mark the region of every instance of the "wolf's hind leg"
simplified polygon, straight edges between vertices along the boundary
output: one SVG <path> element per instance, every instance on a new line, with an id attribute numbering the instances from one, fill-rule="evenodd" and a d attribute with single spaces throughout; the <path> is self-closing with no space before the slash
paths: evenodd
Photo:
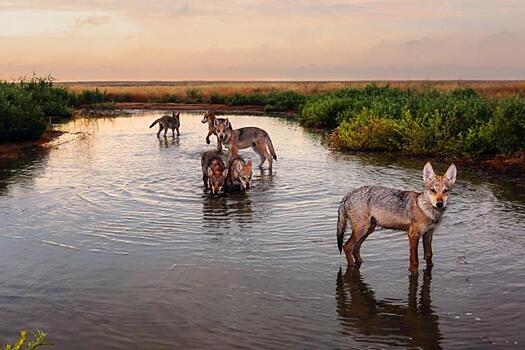
<path id="1" fill-rule="evenodd" d="M 347 259 L 348 266 L 351 267 L 355 266 L 354 257 L 354 250 L 356 246 L 361 240 L 362 238 L 366 238 L 365 236 L 369 229 L 370 225 L 369 220 L 364 223 L 356 223 L 352 222 L 352 232 L 351 236 L 343 246 L 344 251 Z"/>
<path id="2" fill-rule="evenodd" d="M 266 157 L 262 151 L 261 153 L 261 151 L 256 143 L 254 143 L 256 142 L 252 143 L 252 149 L 260 158 L 260 162 L 258 166 L 258 167 L 262 168 L 263 165 L 266 159 Z"/>
<path id="3" fill-rule="evenodd" d="M 360 253 L 361 246 L 368 236 L 375 230 L 376 226 L 376 221 L 373 217 L 371 220 L 370 225 L 367 231 L 359 240 L 354 247 L 353 252 L 353 256 L 355 260 L 356 264 L 361 264 L 363 260 L 362 259 Z"/>
<path id="4" fill-rule="evenodd" d="M 157 134 L 157 137 L 160 137 L 160 133 L 162 132 L 163 128 L 161 124 L 159 124 L 159 130 Z"/>

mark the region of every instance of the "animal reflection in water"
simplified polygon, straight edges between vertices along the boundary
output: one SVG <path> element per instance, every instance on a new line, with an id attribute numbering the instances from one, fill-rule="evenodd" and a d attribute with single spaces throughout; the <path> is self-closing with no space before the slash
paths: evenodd
<path id="1" fill-rule="evenodd" d="M 242 226 L 253 222 L 253 217 L 252 202 L 249 196 L 243 192 L 238 192 L 227 196 L 211 197 L 204 195 L 203 198 L 203 211 L 204 226 L 213 229 L 224 228 L 228 228 L 232 220 Z"/>
<path id="2" fill-rule="evenodd" d="M 441 349 L 442 334 L 439 329 L 438 315 L 434 313 L 431 304 L 431 272 L 428 268 L 424 271 L 423 282 L 418 300 L 418 276 L 409 276 L 408 303 L 405 305 L 387 300 L 377 300 L 374 291 L 364 280 L 358 269 L 349 268 L 344 275 L 340 269 L 337 276 L 336 294 L 337 312 L 340 322 L 349 335 L 359 333 L 366 337 L 355 337 L 355 340 L 362 342 L 372 342 L 383 341 L 386 346 L 400 346 L 413 348 L 434 349 Z M 400 338 L 400 334 L 406 338 Z"/>
<path id="3" fill-rule="evenodd" d="M 165 148 L 176 147 L 180 145 L 180 139 L 177 137 L 167 137 L 161 138 L 159 137 L 158 139 L 160 148 Z"/>

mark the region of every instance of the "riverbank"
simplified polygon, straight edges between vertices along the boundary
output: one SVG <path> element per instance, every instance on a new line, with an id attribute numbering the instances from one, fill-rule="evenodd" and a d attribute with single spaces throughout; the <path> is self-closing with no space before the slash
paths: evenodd
<path id="1" fill-rule="evenodd" d="M 15 159 L 28 150 L 36 147 L 39 148 L 43 148 L 50 147 L 52 142 L 56 140 L 61 136 L 65 134 L 65 132 L 58 130 L 48 130 L 41 135 L 39 139 L 33 141 L 29 141 L 9 143 L 0 143 L 0 160 Z"/>

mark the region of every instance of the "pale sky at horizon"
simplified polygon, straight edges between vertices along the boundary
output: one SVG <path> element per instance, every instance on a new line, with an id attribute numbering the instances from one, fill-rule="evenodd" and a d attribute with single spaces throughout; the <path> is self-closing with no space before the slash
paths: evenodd
<path id="1" fill-rule="evenodd" d="M 242 1 L 238 0 L 204 1 L 81 0 L 77 1 L 53 0 L 0 0 L 0 79 L 14 79 L 32 74 L 51 75 L 60 80 L 343 80 L 446 79 L 525 79 L 525 0 L 441 0 L 401 0 L 319 1 L 307 0 L 289 1 L 267 0 Z"/>

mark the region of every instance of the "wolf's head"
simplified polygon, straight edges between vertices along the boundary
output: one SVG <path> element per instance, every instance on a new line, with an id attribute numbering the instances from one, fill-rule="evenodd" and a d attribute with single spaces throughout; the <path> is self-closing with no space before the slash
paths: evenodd
<path id="1" fill-rule="evenodd" d="M 210 188 L 213 195 L 218 195 L 222 189 L 224 183 L 227 176 L 228 170 L 226 169 L 214 167 L 215 168 L 208 167 L 207 171 L 208 173 L 208 180 L 209 188 Z"/>
<path id="2" fill-rule="evenodd" d="M 229 138 L 230 134 L 231 134 L 232 128 L 231 124 L 227 118 L 223 120 L 215 119 L 214 122 L 214 129 L 216 134 L 221 141 L 224 141 Z"/>
<path id="3" fill-rule="evenodd" d="M 450 191 L 456 180 L 457 170 L 455 165 L 451 164 L 445 174 L 446 175 L 440 176 L 436 175 L 429 161 L 427 162 L 423 170 L 423 177 L 425 189 L 424 194 L 434 208 L 441 210 L 445 209 L 447 205 Z"/>
<path id="4" fill-rule="evenodd" d="M 206 112 L 203 117 L 201 121 L 201 123 L 208 123 L 214 120 L 215 119 L 215 115 L 212 109 L 211 109 L 207 111 Z"/>
<path id="5" fill-rule="evenodd" d="M 247 163 L 237 162 L 236 165 L 237 178 L 239 182 L 240 182 L 243 189 L 248 189 L 251 187 L 252 169 L 252 163 L 253 162 L 249 161 Z"/>
<path id="6" fill-rule="evenodd" d="M 172 112 L 172 118 L 177 119 L 175 120 L 180 120 L 180 112 L 174 113 L 176 112 Z"/>

